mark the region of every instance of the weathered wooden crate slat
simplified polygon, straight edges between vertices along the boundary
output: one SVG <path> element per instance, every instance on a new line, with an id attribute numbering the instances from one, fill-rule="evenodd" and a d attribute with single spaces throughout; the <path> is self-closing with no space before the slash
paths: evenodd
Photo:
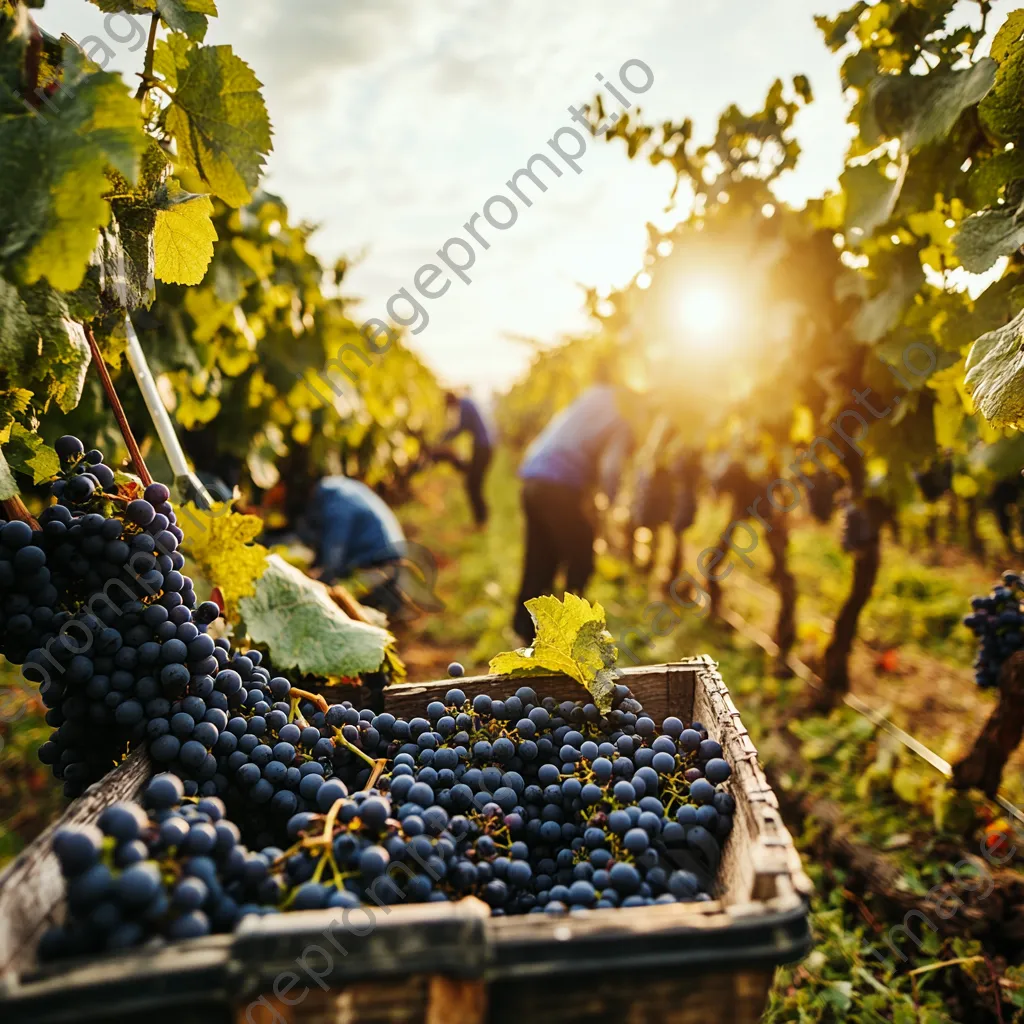
<path id="1" fill-rule="evenodd" d="M 32 955 L 42 931 L 63 913 L 62 884 L 47 832 L 0 876 L 0 961 L 7 999 L 0 997 L 3 1024 L 116 1024 L 121 1021 L 230 1021 L 263 1024 L 414 1022 L 421 1024 L 520 1024 L 521 1020 L 665 1022 L 687 1024 L 712 1020 L 756 1022 L 763 1009 L 775 964 L 799 958 L 808 949 L 807 901 L 811 888 L 747 732 L 713 662 L 706 657 L 665 665 L 626 669 L 624 679 L 652 716 L 700 720 L 722 745 L 734 771 L 729 785 L 738 805 L 719 875 L 719 897 L 711 902 L 596 911 L 584 915 L 492 917 L 479 900 L 369 910 L 354 922 L 324 911 L 248 919 L 235 934 L 39 971 Z M 144 755 L 136 754 L 70 808 L 62 823 L 93 820 L 104 806 L 139 792 L 151 769 Z M 400 686 L 385 692 L 386 710 L 402 715 L 418 714 L 454 684 L 448 681 Z M 467 694 L 510 695 L 522 681 L 496 677 L 474 677 L 458 681 Z M 577 700 L 585 691 L 563 676 L 530 680 L 540 694 Z M 327 698 L 367 702 L 364 691 L 335 690 Z"/>

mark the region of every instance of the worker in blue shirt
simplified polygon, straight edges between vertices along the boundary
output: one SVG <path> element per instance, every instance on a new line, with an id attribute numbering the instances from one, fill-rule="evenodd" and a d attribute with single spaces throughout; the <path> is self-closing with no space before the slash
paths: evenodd
<path id="1" fill-rule="evenodd" d="M 342 476 L 331 476 L 321 480 L 314 489 L 301 531 L 303 539 L 317 551 L 314 566 L 320 570 L 320 579 L 329 584 L 352 575 L 358 570 L 375 569 L 395 569 L 385 573 L 385 580 L 360 601 L 393 615 L 404 602 L 396 585 L 398 565 L 407 554 L 407 543 L 400 523 L 388 505 L 364 483 Z"/>
<path id="2" fill-rule="evenodd" d="M 633 431 L 619 409 L 620 389 L 608 384 L 598 384 L 585 391 L 575 402 L 556 416 L 530 446 L 518 473 L 523 482 L 522 503 L 526 525 L 524 568 L 513 624 L 517 633 L 531 643 L 536 631 L 524 603 L 531 598 L 552 593 L 556 574 L 564 566 L 566 573 L 565 590 L 581 595 L 593 570 L 595 491 L 605 494 L 611 502 L 617 491 L 623 466 L 634 445 Z"/>
<path id="3" fill-rule="evenodd" d="M 488 508 L 483 492 L 486 474 L 492 459 L 494 444 L 493 435 L 477 404 L 468 397 L 460 398 L 452 392 L 445 392 L 446 408 L 450 415 L 457 412 L 458 418 L 454 425 L 442 438 L 443 445 L 464 434 L 469 434 L 472 439 L 472 455 L 467 463 L 457 463 L 464 475 L 466 489 L 475 523 L 479 527 L 487 524 Z"/>

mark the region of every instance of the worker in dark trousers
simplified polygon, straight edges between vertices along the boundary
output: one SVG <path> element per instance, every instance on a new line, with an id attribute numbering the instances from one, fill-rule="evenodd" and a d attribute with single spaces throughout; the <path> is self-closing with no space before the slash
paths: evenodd
<path id="1" fill-rule="evenodd" d="M 464 475 L 466 489 L 475 523 L 479 527 L 485 526 L 488 518 L 488 507 L 483 493 L 486 475 L 492 459 L 494 444 L 493 435 L 479 407 L 471 398 L 465 397 L 460 398 L 452 392 L 446 392 L 445 401 L 448 412 L 457 414 L 457 420 L 452 428 L 443 437 L 442 444 L 447 444 L 463 434 L 470 434 L 472 441 L 472 451 L 469 461 L 456 463 Z"/>
<path id="2" fill-rule="evenodd" d="M 622 468 L 634 445 L 634 434 L 619 407 L 624 391 L 614 386 L 603 383 L 592 387 L 554 418 L 528 449 L 519 472 L 525 521 L 525 552 L 522 580 L 513 623 L 517 633 L 531 643 L 536 629 L 524 603 L 535 597 L 552 593 L 558 570 L 566 569 L 565 590 L 582 595 L 593 570 L 596 508 L 595 491 L 604 494 L 610 503 L 617 491 Z"/>

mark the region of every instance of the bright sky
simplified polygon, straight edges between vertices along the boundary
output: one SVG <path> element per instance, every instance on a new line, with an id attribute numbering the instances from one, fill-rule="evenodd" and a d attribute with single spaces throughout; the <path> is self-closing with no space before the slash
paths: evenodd
<path id="1" fill-rule="evenodd" d="M 640 99 L 646 119 L 694 119 L 699 137 L 708 137 L 727 102 L 758 109 L 774 77 L 808 74 L 817 99 L 797 123 L 805 154 L 800 168 L 780 184 L 785 198 L 799 199 L 832 185 L 841 169 L 846 137 L 836 58 L 823 47 L 811 16 L 848 7 L 842 0 L 717 0 L 713 4 L 672 0 L 561 0 L 279 0 L 217 0 L 220 11 L 208 42 L 230 42 L 262 79 L 277 137 L 265 186 L 283 196 L 295 217 L 320 223 L 314 247 L 328 265 L 342 254 L 364 254 L 348 280 L 348 293 L 361 296 L 360 317 L 383 316 L 386 303 L 454 235 L 469 236 L 462 226 L 492 195 L 509 192 L 504 182 L 561 127 L 573 124 L 567 107 L 589 101 L 599 87 L 598 72 L 617 85 L 622 62 L 635 57 L 649 65 L 655 82 Z M 526 366 L 531 351 L 511 334 L 548 340 L 585 326 L 582 285 L 609 288 L 627 283 L 641 263 L 648 220 L 667 225 L 663 209 L 672 183 L 669 170 L 625 160 L 624 147 L 589 138 L 578 176 L 565 167 L 508 230 L 480 227 L 492 246 L 477 252 L 469 286 L 456 277 L 444 296 L 426 302 L 431 322 L 410 341 L 448 383 L 503 391 Z M 103 14 L 85 0 L 49 0 L 38 19 L 48 31 L 106 38 Z M 119 56 L 109 67 L 134 73 L 141 69 L 142 53 L 111 42 Z M 113 22 L 114 31 L 127 36 L 123 22 Z"/>

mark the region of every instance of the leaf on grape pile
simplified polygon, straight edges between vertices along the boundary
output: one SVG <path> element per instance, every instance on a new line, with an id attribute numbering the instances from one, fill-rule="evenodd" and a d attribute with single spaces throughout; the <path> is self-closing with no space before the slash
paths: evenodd
<path id="1" fill-rule="evenodd" d="M 982 211 L 973 215 L 963 222 L 955 240 L 956 255 L 966 270 L 980 275 L 994 265 L 1000 257 L 1012 254 L 1024 244 L 1024 218 L 1022 208 L 1009 207 Z"/>
<path id="2" fill-rule="evenodd" d="M 349 618 L 331 598 L 327 587 L 311 578 L 276 555 L 267 557 L 267 569 L 256 585 L 255 594 L 241 599 L 240 608 L 249 637 L 256 643 L 264 644 L 269 648 L 271 661 L 278 671 L 296 669 L 301 672 L 330 678 L 353 677 L 382 669 L 394 639 L 387 630 Z"/>
<path id="3" fill-rule="evenodd" d="M 98 241 L 100 228 L 109 222 L 107 165 L 111 166 L 125 178 L 134 181 L 140 156 L 147 143 L 138 109 L 119 75 L 97 71 L 72 43 L 64 48 L 63 82 L 46 107 L 5 117 L 0 126 L 0 259 L 19 259 L 22 279 L 31 284 L 45 277 L 54 287 L 70 292 L 79 287 Z"/>
<path id="4" fill-rule="evenodd" d="M 499 654 L 490 661 L 489 671 L 494 674 L 519 676 L 562 673 L 577 681 L 591 693 L 598 708 L 604 713 L 611 708 L 613 688 L 619 673 L 615 668 L 618 653 L 611 635 L 607 630 L 604 608 L 599 604 L 592 605 L 585 599 L 566 592 L 563 602 L 552 596 L 542 596 L 526 602 L 526 607 L 534 621 L 537 631 L 533 646 Z"/>
<path id="5" fill-rule="evenodd" d="M 60 462 L 56 452 L 44 443 L 42 439 L 35 432 L 28 430 L 16 422 L 12 427 L 10 438 L 3 449 L 9 466 L 12 470 L 32 477 L 33 484 L 37 485 L 52 478 L 59 472 Z"/>
<path id="6" fill-rule="evenodd" d="M 206 579 L 219 587 L 224 597 L 228 617 L 232 618 L 238 613 L 238 601 L 255 593 L 257 581 L 266 570 L 268 549 L 253 542 L 265 529 L 262 520 L 257 516 L 237 514 L 226 505 L 220 502 L 207 511 L 188 504 L 178 517 L 187 525 L 182 526 L 185 534 L 184 548 L 187 554 L 199 567 Z"/>
<path id="7" fill-rule="evenodd" d="M 162 194 L 158 196 L 154 239 L 156 260 L 156 277 L 163 282 L 187 285 L 201 284 L 214 253 L 214 243 L 219 239 L 212 221 L 213 205 L 208 196 L 185 192 L 173 178 L 162 190 Z"/>
<path id="8" fill-rule="evenodd" d="M 215 194 L 231 206 L 238 207 L 249 202 L 262 174 L 266 157 L 272 149 L 272 130 L 261 91 L 261 84 L 249 66 L 234 54 L 230 46 L 184 47 L 181 35 L 173 35 L 160 48 L 157 67 L 172 87 L 172 102 L 166 116 L 166 126 L 177 142 L 180 162 L 198 173 Z"/>
<path id="9" fill-rule="evenodd" d="M 988 421 L 997 426 L 1019 425 L 1024 419 L 1024 310 L 1009 323 L 978 338 L 974 343 L 967 357 L 965 385 L 977 408 Z"/>
<path id="10" fill-rule="evenodd" d="M 19 492 L 12 473 L 2 452 L 0 452 L 0 501 L 7 501 L 17 496 Z"/>
<path id="11" fill-rule="evenodd" d="M 996 77 L 996 62 L 986 56 L 970 67 L 955 71 L 940 68 L 927 75 L 885 74 L 877 76 L 866 89 L 860 137 L 871 146 L 883 138 L 899 138 L 904 152 L 911 153 L 922 146 L 946 137 L 965 110 L 981 101 L 991 90 Z"/>
<path id="12" fill-rule="evenodd" d="M 994 85 L 979 107 L 980 116 L 986 127 L 999 136 L 1009 139 L 1016 139 L 1024 130 L 1024 108 L 1021 103 L 1021 97 L 1024 90 L 1024 9 L 1011 12 L 992 41 L 991 56 L 997 64 Z"/>

